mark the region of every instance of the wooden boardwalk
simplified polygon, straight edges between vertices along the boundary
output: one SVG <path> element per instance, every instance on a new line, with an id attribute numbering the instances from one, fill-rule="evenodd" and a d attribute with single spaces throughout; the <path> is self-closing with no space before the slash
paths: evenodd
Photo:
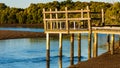
<path id="1" fill-rule="evenodd" d="M 88 59 L 90 59 L 93 55 L 93 57 L 97 57 L 98 53 L 97 50 L 98 52 L 98 34 L 107 34 L 108 36 L 108 42 L 107 40 L 108 45 L 107 47 L 111 54 L 113 55 L 114 53 L 114 35 L 117 34 L 119 35 L 120 33 L 120 27 L 104 27 L 106 26 L 100 27 L 93 27 L 92 25 L 92 21 L 95 20 L 100 20 L 101 25 L 102 24 L 106 23 L 104 21 L 104 12 L 102 9 L 101 12 L 91 12 L 88 6 L 87 7 L 86 9 L 76 10 L 68 10 L 66 6 L 64 11 L 59 10 L 59 12 L 57 9 L 53 10 L 51 9 L 48 11 L 47 12 L 44 8 L 43 10 L 44 30 L 46 34 L 46 50 L 47 50 L 46 52 L 47 68 L 49 68 L 50 54 L 50 43 L 49 34 L 59 34 L 59 56 L 62 57 L 62 35 L 64 34 L 68 34 L 72 35 L 70 37 L 70 44 L 71 42 L 70 49 L 70 65 L 73 65 L 74 64 L 73 59 L 74 61 L 74 34 L 78 34 L 78 61 L 82 61 L 80 60 L 81 56 L 81 34 L 84 33 L 88 33 Z M 101 14 L 99 15 L 100 17 L 98 18 L 93 18 L 92 19 L 91 14 L 99 14 L 97 13 Z M 92 34 L 94 34 L 93 39 L 94 37 L 94 42 L 92 45 Z M 61 64 L 59 68 L 62 68 L 62 64 Z M 77 16 L 79 17 L 74 17 Z M 60 59 L 62 59 L 61 57 Z"/>

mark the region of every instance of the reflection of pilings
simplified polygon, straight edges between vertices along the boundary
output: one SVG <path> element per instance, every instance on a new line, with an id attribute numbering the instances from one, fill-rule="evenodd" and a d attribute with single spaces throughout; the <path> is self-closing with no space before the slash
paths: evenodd
<path id="1" fill-rule="evenodd" d="M 98 53 L 98 34 L 96 33 L 94 33 L 94 39 L 93 52 L 93 57 L 97 57 Z"/>
<path id="2" fill-rule="evenodd" d="M 74 63 L 74 34 L 71 34 L 71 39 L 70 37 L 71 42 L 70 51 L 70 65 L 73 65 Z"/>
<path id="3" fill-rule="evenodd" d="M 114 52 L 114 34 L 112 34 L 111 37 L 111 45 L 110 50 L 111 48 L 111 53 L 113 56 Z"/>
<path id="4" fill-rule="evenodd" d="M 107 34 L 107 50 L 109 53 L 110 49 L 110 36 L 111 35 Z"/>
<path id="5" fill-rule="evenodd" d="M 46 62 L 46 68 L 50 68 L 50 61 L 48 59 Z"/>
<path id="6" fill-rule="evenodd" d="M 47 33 L 46 36 L 46 48 L 47 52 L 46 50 L 46 56 L 47 68 L 51 67 L 50 66 L 50 61 L 49 63 L 50 59 L 50 42 L 49 37 L 49 33 Z"/>
<path id="7" fill-rule="evenodd" d="M 81 34 L 78 34 L 78 62 L 82 61 L 81 60 Z"/>
<path id="8" fill-rule="evenodd" d="M 60 56 L 59 59 L 59 68 L 62 68 L 62 56 Z"/>
<path id="9" fill-rule="evenodd" d="M 62 68 L 62 33 L 60 33 L 59 36 L 59 68 Z"/>

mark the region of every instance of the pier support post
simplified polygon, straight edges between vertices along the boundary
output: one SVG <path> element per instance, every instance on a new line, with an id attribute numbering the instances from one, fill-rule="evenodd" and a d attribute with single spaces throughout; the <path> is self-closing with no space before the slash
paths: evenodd
<path id="1" fill-rule="evenodd" d="M 70 65 L 73 65 L 74 63 L 74 34 L 71 34 L 71 38 L 70 39 L 71 43 L 70 50 Z"/>
<path id="2" fill-rule="evenodd" d="M 78 62 L 82 61 L 81 60 L 81 34 L 78 34 Z"/>
<path id="3" fill-rule="evenodd" d="M 113 56 L 114 52 L 114 34 L 112 34 L 111 37 L 111 48 L 110 46 L 111 50 L 111 53 Z"/>
<path id="4" fill-rule="evenodd" d="M 92 36 L 92 31 L 91 27 L 92 27 L 89 19 L 88 21 L 88 27 L 89 31 L 88 36 L 88 59 L 92 58 L 91 57 L 91 42 L 92 38 L 91 40 Z M 90 18 L 90 14 L 91 13 L 87 12 L 88 18 Z M 87 5 L 87 10 L 89 10 L 89 7 Z"/>
<path id="5" fill-rule="evenodd" d="M 92 58 L 91 57 L 91 33 L 88 33 L 88 59 Z"/>
<path id="6" fill-rule="evenodd" d="M 46 36 L 46 48 L 47 52 L 46 50 L 46 56 L 47 68 L 51 67 L 50 66 L 50 42 L 49 37 L 49 33 L 47 33 Z"/>
<path id="7" fill-rule="evenodd" d="M 60 33 L 59 36 L 59 56 L 62 56 L 62 33 Z"/>
<path id="8" fill-rule="evenodd" d="M 94 58 L 97 57 L 98 53 L 98 34 L 96 33 L 94 33 L 94 41 L 93 52 L 93 56 Z"/>
<path id="9" fill-rule="evenodd" d="M 107 38 L 107 51 L 110 52 L 110 35 L 108 33 Z"/>
<path id="10" fill-rule="evenodd" d="M 62 33 L 59 33 L 59 68 L 62 68 Z"/>
<path id="11" fill-rule="evenodd" d="M 59 59 L 59 68 L 62 68 L 62 56 L 60 56 Z"/>

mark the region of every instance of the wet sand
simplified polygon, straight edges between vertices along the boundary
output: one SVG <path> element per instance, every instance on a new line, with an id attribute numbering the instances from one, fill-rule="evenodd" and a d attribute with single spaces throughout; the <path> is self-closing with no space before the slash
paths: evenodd
<path id="1" fill-rule="evenodd" d="M 110 52 L 107 52 L 95 58 L 91 58 L 91 59 L 83 62 L 79 62 L 78 64 L 68 67 L 71 68 L 120 68 L 120 48 L 118 44 L 118 41 L 115 46 L 116 49 L 114 51 L 114 55 L 111 55 Z"/>

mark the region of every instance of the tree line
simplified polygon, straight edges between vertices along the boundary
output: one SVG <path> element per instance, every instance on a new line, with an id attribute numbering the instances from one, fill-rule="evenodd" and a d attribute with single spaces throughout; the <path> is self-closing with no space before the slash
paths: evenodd
<path id="1" fill-rule="evenodd" d="M 95 1 L 87 2 L 82 2 L 78 1 L 74 2 L 71 0 L 68 0 L 60 2 L 56 1 L 45 3 L 36 3 L 38 4 L 31 3 L 29 7 L 27 8 L 21 9 L 23 8 L 17 8 L 13 7 L 11 8 L 3 3 L 0 3 L 0 23 L 3 24 L 36 24 L 43 23 L 43 16 L 42 12 L 44 7 L 47 11 L 48 10 L 51 8 L 53 11 L 56 7 L 59 10 L 64 10 L 66 6 L 67 8 L 68 6 L 68 10 L 75 10 L 75 9 L 77 10 L 86 8 L 86 6 L 89 6 L 92 12 L 98 12 L 102 10 L 100 9 L 104 9 L 105 13 L 105 20 L 107 23 L 108 24 L 119 24 L 120 20 L 120 3 L 118 2 L 113 4 L 109 3 L 101 2 L 93 2 Z M 114 23 L 110 21 L 110 20 L 114 21 Z"/>

